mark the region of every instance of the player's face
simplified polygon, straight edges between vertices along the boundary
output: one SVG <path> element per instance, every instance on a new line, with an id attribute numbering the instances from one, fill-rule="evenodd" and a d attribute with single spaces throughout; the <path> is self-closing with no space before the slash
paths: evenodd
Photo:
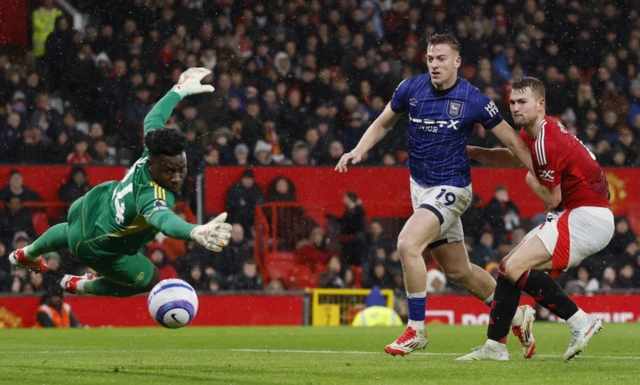
<path id="1" fill-rule="evenodd" d="M 176 192 L 180 191 L 185 178 L 187 170 L 185 153 L 174 156 L 152 156 L 149 160 L 149 170 L 153 179 L 158 185 Z"/>
<path id="2" fill-rule="evenodd" d="M 529 87 L 519 90 L 512 90 L 510 97 L 510 109 L 515 122 L 518 126 L 526 126 L 534 123 L 539 118 L 540 114 L 544 115 L 545 100 L 536 96 L 536 95 Z"/>
<path id="3" fill-rule="evenodd" d="M 439 89 L 448 88 L 454 85 L 457 75 L 457 71 L 461 63 L 461 58 L 458 52 L 454 50 L 447 44 L 438 44 L 428 46 L 426 61 L 427 60 L 428 69 L 431 76 L 431 80 L 434 86 Z"/>

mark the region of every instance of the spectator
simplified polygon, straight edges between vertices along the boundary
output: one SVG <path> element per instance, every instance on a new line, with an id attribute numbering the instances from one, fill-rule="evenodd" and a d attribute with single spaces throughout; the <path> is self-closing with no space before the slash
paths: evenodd
<path id="1" fill-rule="evenodd" d="M 208 289 L 209 283 L 206 275 L 204 275 L 202 270 L 199 264 L 195 264 L 190 267 L 189 275 L 185 282 L 189 283 L 196 291 L 207 291 Z"/>
<path id="2" fill-rule="evenodd" d="M 10 197 L 15 196 L 19 197 L 22 202 L 39 202 L 43 200 L 38 194 L 23 183 L 24 179 L 22 173 L 16 170 L 12 170 L 9 175 L 7 186 L 0 190 L 0 201 L 4 202 L 8 201 Z"/>
<path id="3" fill-rule="evenodd" d="M 296 248 L 300 256 L 299 261 L 300 264 L 305 265 L 313 269 L 318 266 L 323 266 L 327 264 L 332 253 L 328 249 L 326 236 L 324 231 L 321 227 L 317 227 L 312 230 L 308 239 L 305 239 L 299 242 Z"/>
<path id="4" fill-rule="evenodd" d="M 446 289 L 447 281 L 445 275 L 440 270 L 436 269 L 429 269 L 427 273 L 427 293 L 438 293 L 442 292 Z"/>
<path id="5" fill-rule="evenodd" d="M 342 244 L 342 253 L 343 261 L 348 265 L 362 265 L 366 222 L 365 212 L 361 205 L 362 203 L 358 196 L 355 192 L 348 192 L 344 197 L 345 210 L 342 217 L 338 220 L 341 227 L 340 243 Z"/>
<path id="6" fill-rule="evenodd" d="M 265 291 L 271 293 L 280 293 L 284 291 L 285 290 L 284 286 L 280 280 L 274 279 L 275 280 L 270 280 L 266 287 L 265 286 Z"/>
<path id="7" fill-rule="evenodd" d="M 343 278 L 342 265 L 339 256 L 332 256 L 329 260 L 327 264 L 327 270 L 322 273 L 319 277 L 318 282 L 318 287 L 323 288 L 344 288 L 345 284 Z"/>
<path id="8" fill-rule="evenodd" d="M 254 261 L 248 260 L 243 263 L 242 269 L 242 273 L 236 277 L 233 283 L 233 289 L 237 291 L 261 291 L 264 289 L 264 285 L 262 277 L 258 274 L 256 265 Z"/>
<path id="9" fill-rule="evenodd" d="M 103 138 L 99 137 L 94 140 L 92 151 L 91 161 L 92 165 L 97 165 L 110 166 L 118 164 L 116 158 L 109 148 L 106 141 Z"/>
<path id="10" fill-rule="evenodd" d="M 74 146 L 74 151 L 67 156 L 66 163 L 72 165 L 85 165 L 91 163 L 92 161 L 91 157 L 88 152 L 89 144 L 88 139 L 84 136 L 78 136 L 75 141 Z"/>
<path id="11" fill-rule="evenodd" d="M 252 170 L 248 169 L 243 172 L 239 182 L 233 185 L 227 192 L 226 205 L 229 215 L 228 222 L 233 223 L 239 223 L 246 231 L 248 237 L 253 239 L 252 232 L 254 224 L 255 208 L 256 205 L 262 206 L 264 199 L 263 193 L 260 187 L 255 184 L 254 174 Z"/>
<path id="12" fill-rule="evenodd" d="M 262 140 L 258 140 L 255 145 L 253 153 L 254 159 L 255 159 L 254 164 L 256 166 L 270 166 L 276 164 L 271 153 L 272 149 L 272 145 Z"/>
<path id="13" fill-rule="evenodd" d="M 160 244 L 153 244 L 149 246 L 148 257 L 154 265 L 159 270 L 160 274 L 160 279 L 163 280 L 173 278 L 178 278 L 178 274 L 174 268 L 170 263 L 165 252 Z"/>
<path id="14" fill-rule="evenodd" d="M 600 287 L 601 291 L 605 292 L 609 292 L 616 288 L 617 288 L 616 281 L 616 270 L 610 266 L 609 266 L 604 269 L 602 278 L 600 282 Z"/>
<path id="15" fill-rule="evenodd" d="M 63 12 L 59 9 L 55 7 L 54 0 L 42 0 L 42 6 L 35 10 L 32 15 L 33 31 L 32 41 L 33 45 L 33 53 L 36 58 L 42 57 L 45 53 L 45 44 L 49 35 L 55 30 L 55 22 L 58 17 L 63 15 Z"/>
<path id="16" fill-rule="evenodd" d="M 90 185 L 88 183 L 88 177 L 84 169 L 79 166 L 75 166 L 72 171 L 68 180 L 60 188 L 58 192 L 58 199 L 63 202 L 71 203 L 83 196 L 91 189 Z"/>
<path id="17" fill-rule="evenodd" d="M 235 163 L 235 165 L 240 166 L 245 166 L 243 167 L 249 166 L 248 159 L 249 149 L 247 145 L 243 143 L 239 143 L 234 149 Z"/>
<path id="18" fill-rule="evenodd" d="M 248 243 L 244 236 L 244 230 L 240 224 L 234 222 L 231 232 L 231 238 L 228 245 L 222 251 L 212 256 L 212 266 L 215 271 L 222 279 L 222 283 L 223 287 L 227 287 L 241 274 L 244 261 L 251 258 L 252 256 Z"/>
<path id="19" fill-rule="evenodd" d="M 368 250 L 367 254 L 364 258 L 370 259 L 376 252 L 378 248 L 383 248 L 387 254 L 392 251 L 392 243 L 388 236 L 385 232 L 380 222 L 376 221 L 372 221 L 369 226 L 369 230 L 366 236 L 366 243 L 368 246 Z"/>
<path id="20" fill-rule="evenodd" d="M 72 311 L 71 306 L 63 301 L 64 295 L 63 290 L 57 285 L 50 288 L 46 294 L 42 297 L 41 304 L 36 313 L 36 327 L 43 328 L 76 328 L 82 326 Z"/>
<path id="21" fill-rule="evenodd" d="M 9 200 L 5 202 L 5 208 L 0 214 L 0 237 L 5 244 L 9 244 L 13 241 L 15 241 L 15 237 L 19 235 L 27 238 L 27 242 L 35 238 L 35 231 L 31 217 L 31 213 L 29 209 L 22 206 L 22 202 L 20 198 L 16 196 L 12 196 Z"/>
<path id="22" fill-rule="evenodd" d="M 516 205 L 509 197 L 506 187 L 500 185 L 495 188 L 494 196 L 485 209 L 485 216 L 486 220 L 490 225 L 494 233 L 495 238 L 501 239 L 509 233 L 520 224 L 519 214 L 520 210 Z"/>

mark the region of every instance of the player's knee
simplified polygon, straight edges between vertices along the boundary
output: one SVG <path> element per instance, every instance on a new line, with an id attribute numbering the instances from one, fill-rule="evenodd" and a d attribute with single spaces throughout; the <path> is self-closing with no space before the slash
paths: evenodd
<path id="1" fill-rule="evenodd" d="M 403 260 L 410 258 L 421 257 L 422 251 L 419 246 L 418 242 L 410 236 L 405 236 L 401 234 L 398 238 L 397 248 L 401 258 Z"/>
<path id="2" fill-rule="evenodd" d="M 443 268 L 445 275 L 449 281 L 451 281 L 455 283 L 464 282 L 468 280 L 472 279 L 473 272 L 471 267 L 468 263 L 463 265 L 451 267 Z"/>
<path id="3" fill-rule="evenodd" d="M 504 273 L 504 274 L 510 281 L 515 283 L 520 277 L 527 267 L 522 264 L 517 258 L 511 258 L 504 260 L 501 264 L 501 269 Z"/>

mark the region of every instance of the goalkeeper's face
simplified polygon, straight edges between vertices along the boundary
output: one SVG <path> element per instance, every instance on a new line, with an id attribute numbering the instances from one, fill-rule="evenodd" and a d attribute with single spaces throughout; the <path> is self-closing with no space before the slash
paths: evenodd
<path id="1" fill-rule="evenodd" d="M 155 156 L 150 156 L 148 164 L 150 172 L 154 181 L 159 185 L 175 192 L 179 192 L 183 184 L 187 171 L 187 163 L 184 151 L 182 154 L 174 156 L 159 155 Z"/>

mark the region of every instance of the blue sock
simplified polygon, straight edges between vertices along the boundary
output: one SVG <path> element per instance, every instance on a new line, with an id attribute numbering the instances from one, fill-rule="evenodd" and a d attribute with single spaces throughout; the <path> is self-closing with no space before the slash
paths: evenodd
<path id="1" fill-rule="evenodd" d="M 409 320 L 414 321 L 425 321 L 426 299 L 426 292 L 421 293 L 415 293 L 407 294 L 407 300 L 409 315 Z"/>

